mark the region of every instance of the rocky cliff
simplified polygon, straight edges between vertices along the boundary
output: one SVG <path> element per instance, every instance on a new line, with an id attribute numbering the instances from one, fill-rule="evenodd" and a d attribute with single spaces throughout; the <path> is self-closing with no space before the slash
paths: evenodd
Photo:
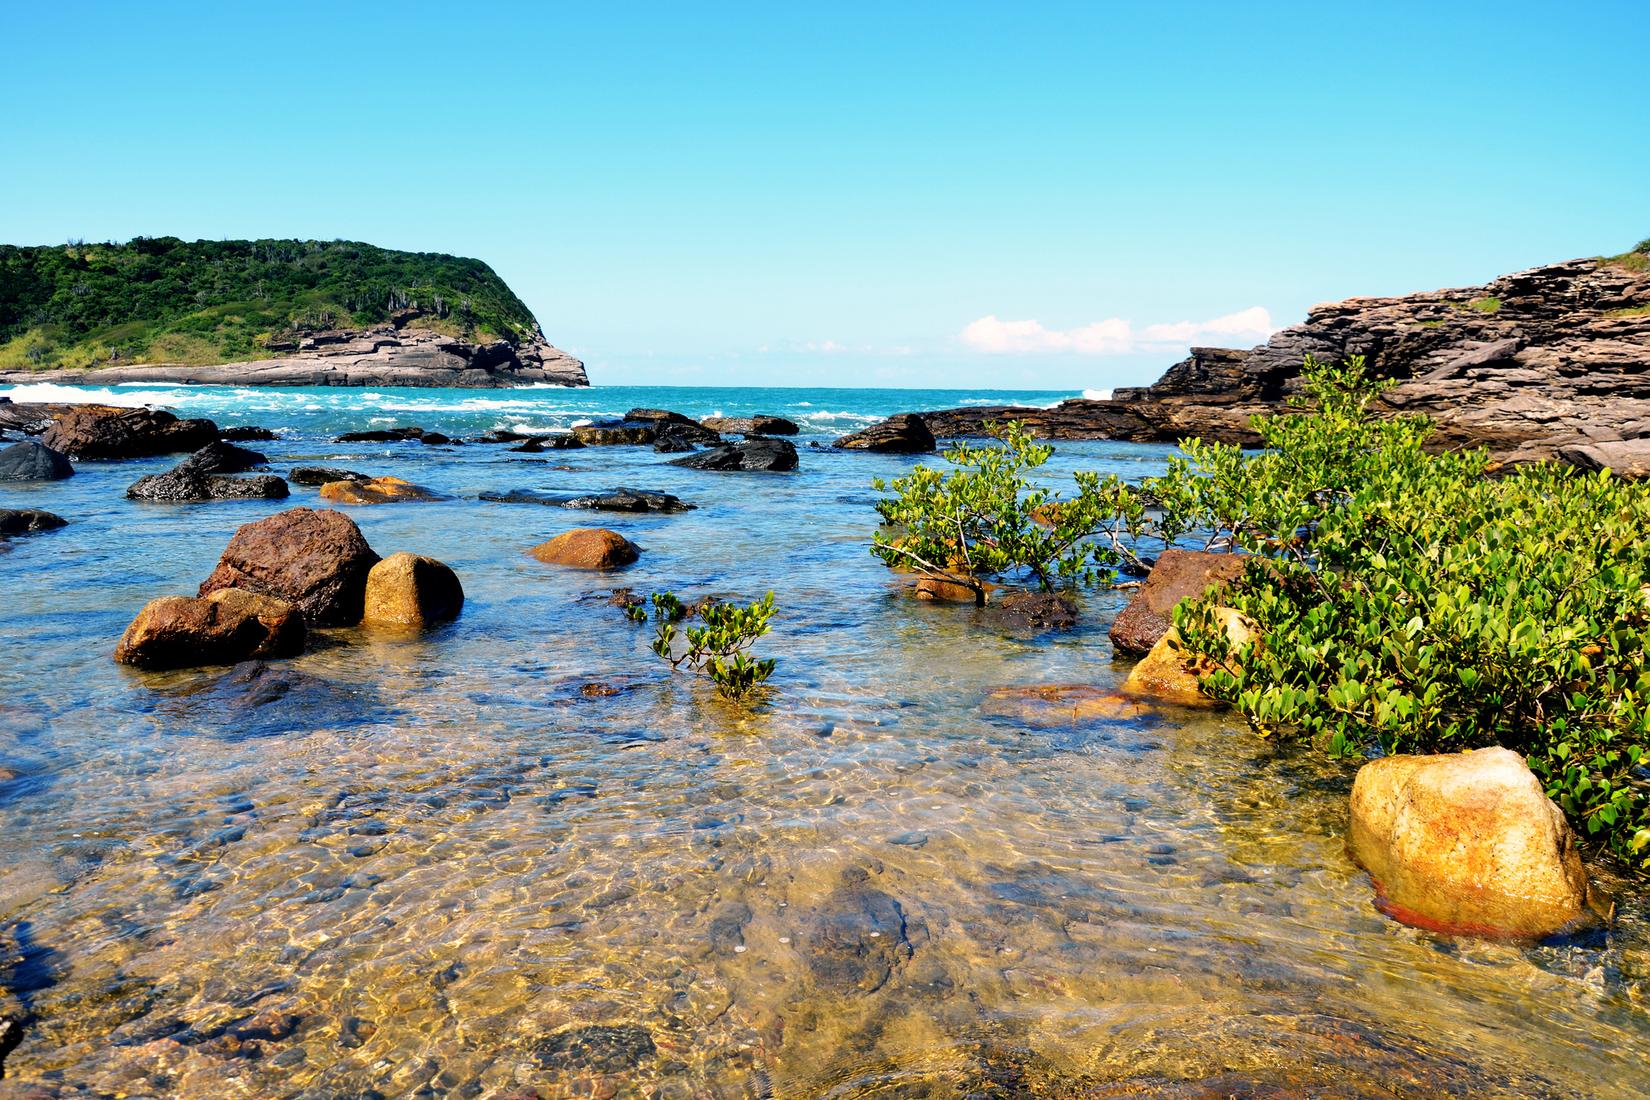
<path id="1" fill-rule="evenodd" d="M 1118 390 L 1110 401 L 1072 400 L 1050 409 L 1004 407 L 959 409 L 921 414 L 938 437 L 982 435 L 984 420 L 1021 419 L 1046 438 L 1101 438 L 1171 442 L 1192 435 L 1246 444 L 1255 440 L 1247 421 L 1256 413 L 1276 410 L 1299 391 L 1301 363 L 1307 355 L 1334 362 L 1361 353 L 1378 375 L 1403 380 L 1385 399 L 1393 411 L 1423 412 L 1437 421 L 1439 445 L 1482 444 L 1510 462 L 1558 457 L 1582 465 L 1650 473 L 1650 241 L 1631 253 L 1608 259 L 1578 259 L 1508 275 L 1487 284 L 1386 298 L 1359 298 L 1313 307 L 1304 323 L 1281 331 L 1251 350 L 1197 348 L 1150 387 Z"/>
<path id="2" fill-rule="evenodd" d="M 43 382 L 105 385 L 126 382 L 173 382 L 226 385 L 333 386 L 499 387 L 538 383 L 571 386 L 589 385 L 582 362 L 538 337 L 514 345 L 504 340 L 476 344 L 428 330 L 390 326 L 311 333 L 275 349 L 279 357 L 206 366 L 136 365 L 80 370 L 40 370 L 0 372 L 0 384 Z"/>

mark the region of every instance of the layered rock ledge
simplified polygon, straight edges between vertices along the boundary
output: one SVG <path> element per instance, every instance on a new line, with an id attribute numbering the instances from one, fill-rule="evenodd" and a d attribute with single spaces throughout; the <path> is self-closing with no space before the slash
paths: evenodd
<path id="1" fill-rule="evenodd" d="M 86 369 L 0 372 L 0 384 L 50 383 L 111 385 L 126 382 L 165 382 L 244 386 L 385 386 L 495 388 L 534 384 L 585 386 L 589 384 L 582 362 L 539 338 L 517 344 L 502 340 L 485 343 L 470 342 L 427 330 L 386 326 L 362 330 L 341 330 L 311 333 L 290 344 L 275 346 L 279 357 L 207 366 L 139 365 Z"/>
<path id="2" fill-rule="evenodd" d="M 1022 421 L 1041 439 L 1102 439 L 1172 443 L 1191 436 L 1246 445 L 1258 441 L 1248 423 L 1254 414 L 1277 411 L 1300 391 L 1301 365 L 1307 354 L 1328 362 L 1363 354 L 1374 373 L 1402 382 L 1385 397 L 1389 410 L 1424 413 L 1436 420 L 1438 446 L 1485 445 L 1505 461 L 1563 460 L 1590 467 L 1609 465 L 1621 472 L 1650 472 L 1650 258 L 1641 253 L 1617 259 L 1577 259 L 1504 276 L 1486 284 L 1385 298 L 1363 297 L 1313 307 L 1304 323 L 1278 332 L 1265 344 L 1249 350 L 1197 348 L 1149 387 L 1116 390 L 1111 400 L 1073 399 L 1047 409 L 1009 406 L 959 408 L 917 414 L 940 439 L 985 435 L 987 422 Z"/>

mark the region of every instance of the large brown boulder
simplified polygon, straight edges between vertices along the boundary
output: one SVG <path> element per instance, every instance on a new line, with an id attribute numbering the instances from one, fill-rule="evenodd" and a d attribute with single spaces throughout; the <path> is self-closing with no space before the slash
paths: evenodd
<path id="1" fill-rule="evenodd" d="M 707 417 L 701 422 L 704 427 L 720 433 L 747 435 L 766 435 L 773 436 L 798 434 L 800 428 L 795 422 L 783 417 L 759 414 L 751 417 Z"/>
<path id="2" fill-rule="evenodd" d="M 1178 630 L 1172 627 L 1137 664 L 1125 681 L 1124 691 L 1187 707 L 1215 707 L 1218 701 L 1204 694 L 1200 682 L 1218 667 L 1216 662 L 1207 657 L 1191 655 L 1184 650 Z M 1228 660 L 1246 645 L 1258 644 L 1260 633 L 1256 623 L 1235 609 L 1215 608 L 1215 614 L 1225 634 L 1229 648 Z"/>
<path id="3" fill-rule="evenodd" d="M 1563 815 L 1517 753 L 1498 747 L 1459 754 L 1387 757 L 1365 764 L 1357 774 L 1351 798 L 1350 854 L 1374 878 L 1384 910 L 1404 922 L 1445 932 L 1541 938 L 1590 920 L 1587 880 L 1573 835 Z"/>
<path id="4" fill-rule="evenodd" d="M 581 528 L 566 532 L 528 551 L 533 557 L 542 562 L 586 569 L 614 569 L 633 563 L 639 558 L 639 549 L 616 532 L 601 528 Z"/>
<path id="5" fill-rule="evenodd" d="M 355 504 L 371 504 L 432 501 L 443 499 L 441 495 L 423 487 L 392 476 L 385 476 L 364 480 L 343 480 L 326 483 L 320 486 L 319 495 L 324 499 L 338 503 Z"/>
<path id="6" fill-rule="evenodd" d="M 202 597 L 223 588 L 237 588 L 285 599 L 301 610 L 311 626 L 353 625 L 361 619 L 368 572 L 379 561 L 354 522 L 340 512 L 297 507 L 240 527 L 232 538 L 215 570 L 200 587 Z"/>
<path id="7" fill-rule="evenodd" d="M 220 431 L 212 421 L 204 419 L 181 420 L 165 410 L 86 405 L 72 408 L 57 415 L 52 424 L 41 436 L 41 442 L 54 450 L 83 459 L 122 459 L 196 450 L 218 439 Z"/>
<path id="8" fill-rule="evenodd" d="M 303 651 L 306 635 L 304 617 L 294 606 L 280 599 L 226 587 L 203 598 L 172 596 L 152 600 L 141 610 L 125 632 L 114 653 L 116 661 L 144 668 L 163 669 L 238 663 L 250 659 L 295 656 Z"/>
<path id="9" fill-rule="evenodd" d="M 1145 655 L 1172 628 L 1174 608 L 1184 599 L 1200 597 L 1211 587 L 1221 587 L 1243 575 L 1246 558 L 1237 554 L 1169 549 L 1162 552 L 1145 581 L 1111 627 L 1110 637 L 1116 651 L 1132 655 Z"/>
<path id="10" fill-rule="evenodd" d="M 401 551 L 384 559 L 370 569 L 365 590 L 363 622 L 374 625 L 423 628 L 451 620 L 457 616 L 464 602 L 464 593 L 456 573 L 441 561 Z"/>
<path id="11" fill-rule="evenodd" d="M 884 453 L 932 453 L 936 448 L 936 439 L 922 417 L 916 414 L 904 413 L 895 415 L 863 430 L 837 439 L 832 446 L 839 448 Z"/>

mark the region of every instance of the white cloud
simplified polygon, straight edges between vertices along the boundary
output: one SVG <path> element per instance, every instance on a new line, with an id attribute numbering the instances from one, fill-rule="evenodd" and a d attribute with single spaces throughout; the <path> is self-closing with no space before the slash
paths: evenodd
<path id="1" fill-rule="evenodd" d="M 1148 325 L 1136 332 L 1128 320 L 1113 318 L 1070 329 L 1052 329 L 1035 320 L 1004 321 L 992 314 L 966 325 L 960 334 L 964 345 L 985 354 L 1037 354 L 1064 353 L 1097 356 L 1150 352 L 1211 342 L 1262 342 L 1275 331 L 1266 308 L 1258 306 L 1204 321 L 1186 321 Z"/>

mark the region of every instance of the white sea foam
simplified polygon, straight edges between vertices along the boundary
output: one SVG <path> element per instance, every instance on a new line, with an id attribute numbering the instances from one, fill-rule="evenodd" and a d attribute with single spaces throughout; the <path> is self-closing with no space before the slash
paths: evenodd
<path id="1" fill-rule="evenodd" d="M 1093 400 L 1111 400 L 1113 396 L 1113 389 L 1086 389 L 1082 391 L 1082 398 Z"/>

